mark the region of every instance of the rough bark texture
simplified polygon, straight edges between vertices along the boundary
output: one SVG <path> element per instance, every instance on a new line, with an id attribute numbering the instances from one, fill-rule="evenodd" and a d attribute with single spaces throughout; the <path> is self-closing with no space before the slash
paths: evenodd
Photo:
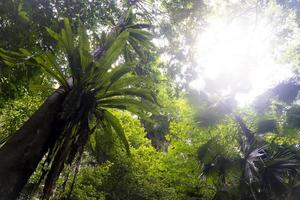
<path id="1" fill-rule="evenodd" d="M 0 148 L 0 200 L 13 200 L 17 198 L 20 192 L 36 168 L 38 164 L 46 153 L 48 148 L 55 140 L 61 132 L 65 122 L 59 120 L 58 114 L 62 108 L 62 103 L 65 97 L 64 92 L 56 92 L 50 96 L 25 124 Z"/>

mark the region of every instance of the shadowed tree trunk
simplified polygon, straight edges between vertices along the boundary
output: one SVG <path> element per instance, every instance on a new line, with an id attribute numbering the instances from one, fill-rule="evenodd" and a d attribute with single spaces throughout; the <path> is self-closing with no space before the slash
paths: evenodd
<path id="1" fill-rule="evenodd" d="M 56 139 L 62 131 L 65 123 L 56 116 L 62 110 L 62 103 L 65 97 L 65 92 L 58 90 L 45 101 L 42 105 L 22 127 L 0 148 L 0 200 L 12 200 L 17 198 L 20 192 L 36 168 L 38 164 L 46 153 L 49 147 L 54 143 Z"/>

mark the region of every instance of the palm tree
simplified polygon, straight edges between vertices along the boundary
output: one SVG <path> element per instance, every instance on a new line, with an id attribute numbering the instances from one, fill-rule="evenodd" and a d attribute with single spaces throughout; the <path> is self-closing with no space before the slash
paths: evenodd
<path id="1" fill-rule="evenodd" d="M 235 155 L 230 157 L 226 155 L 224 155 L 225 149 L 216 138 L 213 138 L 199 148 L 198 157 L 203 170 L 203 177 L 207 177 L 213 179 L 215 184 L 215 192 L 214 200 L 220 200 L 234 199 L 241 200 L 255 200 L 278 199 L 283 199 L 289 195 L 290 184 L 297 181 L 297 176 L 300 165 L 300 154 L 298 150 L 290 146 L 283 146 L 273 143 L 269 143 L 257 140 L 252 133 L 246 126 L 242 119 L 238 116 L 236 116 L 236 120 L 241 128 L 242 132 L 243 133 L 239 139 L 239 143 L 240 145 Z"/>
<path id="2" fill-rule="evenodd" d="M 122 128 L 118 120 L 111 111 L 115 109 L 126 110 L 142 117 L 155 110 L 157 102 L 154 95 L 148 88 L 147 79 L 136 76 L 133 69 L 139 61 L 132 59 L 124 61 L 122 53 L 129 50 L 138 50 L 151 47 L 149 40 L 151 35 L 143 29 L 146 25 L 133 23 L 134 15 L 129 12 L 109 34 L 103 36 L 100 46 L 91 55 L 88 36 L 83 25 L 79 21 L 78 36 L 73 33 L 68 19 L 64 19 L 64 28 L 58 33 L 47 28 L 48 33 L 58 42 L 58 55 L 52 52 L 46 52 L 33 54 L 27 50 L 21 48 L 19 52 L 13 52 L 1 49 L 0 53 L 3 60 L 7 65 L 13 65 L 25 63 L 32 66 L 41 67 L 61 85 L 41 106 L 19 130 L 16 134 L 10 137 L 0 149 L 0 199 L 16 199 L 18 195 L 38 165 L 42 161 L 42 172 L 41 181 L 45 176 L 44 198 L 48 199 L 57 179 L 65 164 L 71 164 L 75 159 L 79 160 L 89 137 L 98 126 L 108 133 L 115 131 L 129 154 L 129 146 Z M 66 58 L 65 64 L 61 65 L 61 57 Z M 140 98 L 144 98 L 141 104 Z"/>

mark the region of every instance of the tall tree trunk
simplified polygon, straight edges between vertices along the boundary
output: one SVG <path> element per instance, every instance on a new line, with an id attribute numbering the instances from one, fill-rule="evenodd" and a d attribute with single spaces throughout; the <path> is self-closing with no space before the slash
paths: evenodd
<path id="1" fill-rule="evenodd" d="M 255 142 L 255 138 L 253 134 L 250 130 L 246 125 L 240 116 L 236 114 L 234 114 L 235 119 L 239 125 L 247 140 L 250 145 L 251 145 Z"/>
<path id="2" fill-rule="evenodd" d="M 13 200 L 17 198 L 20 192 L 36 168 L 38 164 L 46 153 L 49 147 L 57 138 L 63 129 L 65 122 L 59 119 L 58 114 L 62 109 L 62 103 L 65 97 L 65 92 L 58 90 L 45 101 L 42 105 L 20 129 L 0 148 L 0 200 Z"/>

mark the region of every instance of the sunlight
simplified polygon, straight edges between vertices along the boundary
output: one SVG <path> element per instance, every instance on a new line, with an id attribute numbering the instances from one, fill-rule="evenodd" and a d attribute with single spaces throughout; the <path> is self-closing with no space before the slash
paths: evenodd
<path id="1" fill-rule="evenodd" d="M 224 20 L 211 20 L 203 34 L 199 35 L 194 55 L 196 61 L 199 66 L 199 78 L 190 84 L 193 89 L 204 90 L 207 86 L 211 91 L 212 87 L 220 96 L 231 95 L 233 94 L 239 105 L 245 105 L 251 102 L 257 96 L 273 85 L 291 76 L 292 74 L 290 67 L 285 64 L 280 63 L 278 57 L 280 47 L 276 46 L 276 36 L 274 33 L 272 25 L 266 20 L 259 21 L 242 18 L 228 22 Z M 213 82 L 213 86 L 208 85 Z"/>

